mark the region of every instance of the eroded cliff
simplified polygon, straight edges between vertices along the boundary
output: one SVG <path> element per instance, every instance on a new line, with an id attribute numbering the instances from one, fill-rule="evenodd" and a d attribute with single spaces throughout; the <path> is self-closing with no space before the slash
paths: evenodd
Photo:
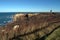
<path id="1" fill-rule="evenodd" d="M 51 33 L 56 29 L 60 27 L 60 14 L 53 14 L 49 13 L 51 14 L 47 13 L 43 13 L 41 14 L 18 14 L 14 15 L 13 20 L 13 22 L 9 23 L 8 23 L 3 27 L 0 28 L 0 40 L 42 40 L 40 39 L 46 35 L 49 35 Z"/>

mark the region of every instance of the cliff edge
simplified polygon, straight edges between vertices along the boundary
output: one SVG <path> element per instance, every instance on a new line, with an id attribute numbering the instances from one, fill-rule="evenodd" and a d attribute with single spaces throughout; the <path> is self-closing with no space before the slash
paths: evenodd
<path id="1" fill-rule="evenodd" d="M 0 40 L 43 40 L 41 39 L 42 37 L 50 35 L 54 30 L 60 27 L 60 14 L 56 14 L 44 13 L 39 14 L 41 13 L 37 14 L 18 14 L 14 15 L 13 20 L 11 23 L 7 23 L 5 26 L 0 28 Z M 44 39 L 45 38 L 43 38 L 43 39 Z"/>

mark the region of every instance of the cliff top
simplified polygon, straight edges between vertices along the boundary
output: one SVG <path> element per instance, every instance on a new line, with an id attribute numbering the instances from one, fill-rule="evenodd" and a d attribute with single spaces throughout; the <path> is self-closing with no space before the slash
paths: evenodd
<path id="1" fill-rule="evenodd" d="M 25 37 L 23 36 L 28 36 L 30 39 L 29 35 L 33 34 L 32 35 L 35 37 L 31 39 L 33 39 L 38 38 L 36 36 L 37 34 L 40 38 L 45 35 L 50 33 L 51 32 L 56 28 L 59 27 L 60 23 L 60 14 L 52 14 L 44 13 L 46 14 L 43 13 L 41 14 L 18 14 L 14 15 L 13 20 L 13 22 L 9 23 L 8 23 L 3 27 L 0 28 L 1 33 L 0 31 L 1 36 L 4 34 L 5 37 L 7 32 L 7 35 L 10 35 L 8 36 L 9 38 L 7 39 L 14 39 L 16 37 L 17 38 L 22 37 L 23 40 Z M 35 35 L 35 33 L 36 33 L 36 34 Z M 26 39 L 27 39 L 28 38 L 26 38 Z"/>

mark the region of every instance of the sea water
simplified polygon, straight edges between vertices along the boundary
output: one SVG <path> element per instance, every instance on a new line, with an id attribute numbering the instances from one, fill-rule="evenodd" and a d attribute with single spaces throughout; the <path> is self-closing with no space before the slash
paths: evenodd
<path id="1" fill-rule="evenodd" d="M 5 25 L 7 23 L 12 21 L 13 17 L 13 15 L 17 14 L 13 12 L 7 12 L 5 13 L 0 13 L 0 26 Z"/>

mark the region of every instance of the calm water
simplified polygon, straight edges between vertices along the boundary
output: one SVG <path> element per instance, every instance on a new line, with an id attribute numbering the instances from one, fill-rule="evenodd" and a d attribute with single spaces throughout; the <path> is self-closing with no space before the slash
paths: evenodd
<path id="1" fill-rule="evenodd" d="M 17 14 L 15 13 L 10 12 L 8 13 L 0 13 L 0 26 L 5 25 L 7 23 L 12 21 L 13 15 Z"/>

